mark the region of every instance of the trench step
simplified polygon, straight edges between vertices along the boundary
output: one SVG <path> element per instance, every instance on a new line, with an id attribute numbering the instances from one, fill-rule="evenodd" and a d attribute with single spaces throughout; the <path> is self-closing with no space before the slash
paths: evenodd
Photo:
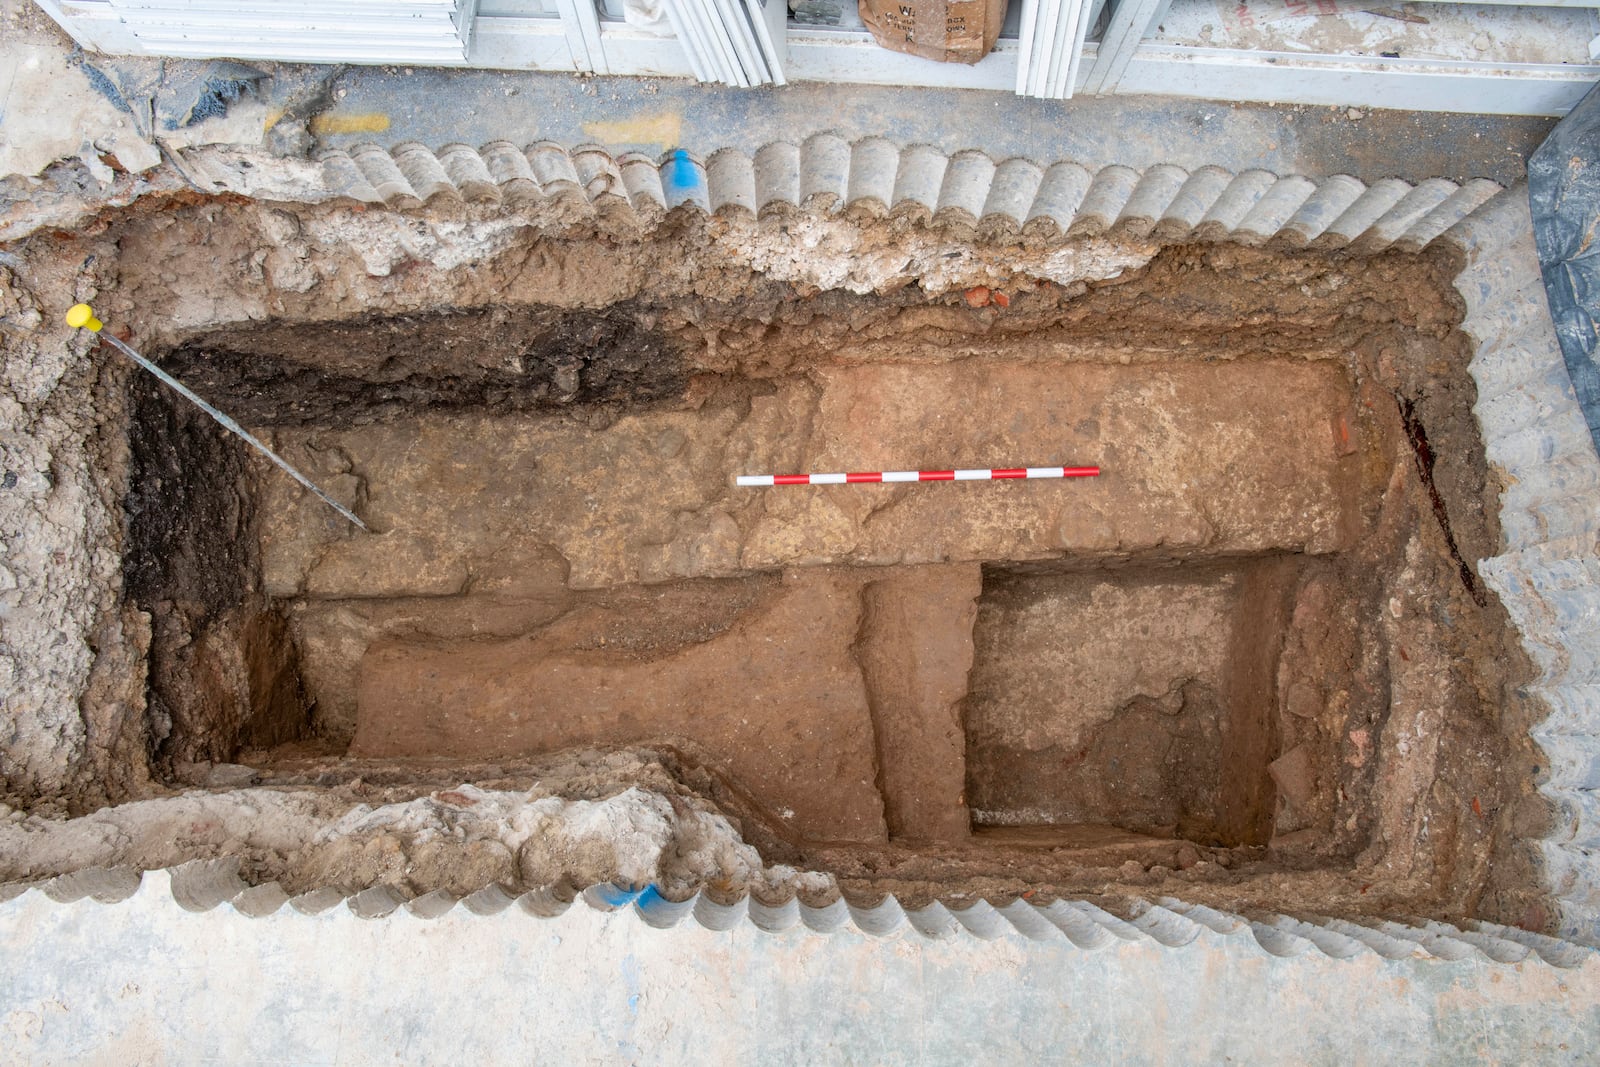
<path id="1" fill-rule="evenodd" d="M 1211 166 L 1191 172 L 1165 163 L 1138 170 L 1114 164 L 1092 171 L 1069 160 L 1043 164 L 1020 158 L 997 159 L 972 149 L 946 154 L 925 145 L 901 147 L 876 136 L 851 143 L 834 134 L 817 134 L 798 144 L 771 142 L 750 155 L 730 147 L 713 151 L 702 160 L 677 150 L 656 158 L 634 153 L 613 155 L 591 144 L 569 148 L 544 140 L 521 149 L 501 140 L 478 148 L 452 143 L 435 151 L 417 143 L 330 151 L 320 158 L 325 186 L 333 195 L 404 210 L 437 200 L 548 212 L 554 221 L 575 222 L 597 218 L 647 229 L 678 209 L 732 218 L 784 218 L 800 214 L 900 219 L 970 240 L 1001 242 L 1023 239 L 1052 243 L 1105 236 L 1169 243 L 1199 240 L 1374 254 L 1392 248 L 1414 253 L 1442 240 L 1464 247 L 1473 214 L 1503 191 L 1496 183 L 1478 178 L 1459 184 L 1438 177 L 1414 184 L 1390 178 L 1368 185 L 1348 175 L 1314 178 L 1252 170 L 1236 174 Z"/>

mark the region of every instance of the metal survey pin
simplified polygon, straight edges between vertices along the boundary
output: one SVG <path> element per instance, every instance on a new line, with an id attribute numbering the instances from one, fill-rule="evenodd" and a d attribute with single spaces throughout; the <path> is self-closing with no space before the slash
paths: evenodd
<path id="1" fill-rule="evenodd" d="M 365 524 L 350 510 L 335 500 L 271 449 L 228 416 L 208 403 L 145 357 L 110 333 L 102 333 L 103 322 L 96 318 L 90 305 L 80 303 L 67 310 L 65 320 L 69 327 L 87 329 L 111 344 L 167 385 L 188 399 L 225 428 L 244 440 L 347 519 L 363 530 L 368 530 Z"/>

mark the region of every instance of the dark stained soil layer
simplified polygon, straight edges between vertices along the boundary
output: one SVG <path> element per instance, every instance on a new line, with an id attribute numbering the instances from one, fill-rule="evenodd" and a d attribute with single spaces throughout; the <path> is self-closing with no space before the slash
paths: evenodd
<path id="1" fill-rule="evenodd" d="M 440 312 L 404 317 L 368 318 L 330 324 L 275 326 L 197 336 L 165 357 L 164 368 L 246 424 L 349 426 L 379 419 L 412 416 L 428 410 L 469 410 L 480 413 L 502 413 L 601 404 L 642 406 L 682 394 L 685 382 L 684 354 L 676 341 L 641 325 L 637 311 L 621 306 L 599 311 L 525 310 L 513 313 L 502 309 Z"/>

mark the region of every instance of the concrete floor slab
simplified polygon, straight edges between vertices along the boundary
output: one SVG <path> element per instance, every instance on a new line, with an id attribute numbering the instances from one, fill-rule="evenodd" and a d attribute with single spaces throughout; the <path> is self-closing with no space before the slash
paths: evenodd
<path id="1" fill-rule="evenodd" d="M 1270 955 L 1251 938 L 1206 932 L 1180 949 L 1125 941 L 1092 952 L 1021 937 L 926 939 L 907 928 L 878 939 L 849 929 L 824 936 L 799 927 L 774 935 L 745 924 L 717 933 L 688 922 L 653 930 L 629 910 L 606 913 L 577 904 L 557 918 L 536 919 L 515 907 L 484 917 L 459 906 L 429 920 L 404 908 L 367 920 L 341 905 L 311 916 L 286 906 L 263 918 L 245 920 L 228 904 L 199 914 L 178 906 L 159 872 L 122 904 L 56 903 L 34 891 L 0 904 L 0 942 L 7 946 L 6 980 L 0 988 L 0 1062 L 11 1064 L 284 1063 L 918 1063 L 1576 1063 L 1588 1061 L 1600 1017 L 1600 957 L 1565 970 L 1535 960 L 1508 966 L 1477 957 L 1454 962 Z"/>

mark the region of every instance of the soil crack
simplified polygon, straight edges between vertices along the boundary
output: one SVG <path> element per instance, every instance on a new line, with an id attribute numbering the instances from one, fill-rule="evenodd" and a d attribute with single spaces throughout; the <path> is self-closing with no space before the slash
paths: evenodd
<path id="1" fill-rule="evenodd" d="M 1435 458 L 1430 446 L 1426 430 L 1415 410 L 1415 403 L 1407 398 L 1396 396 L 1397 406 L 1416 460 L 1418 470 L 1429 497 L 1434 514 L 1446 542 L 1448 552 L 1468 593 L 1479 607 L 1486 606 L 1487 600 L 1477 581 L 1476 576 L 1462 556 L 1453 533 L 1446 505 L 1434 481 L 1433 473 Z"/>

